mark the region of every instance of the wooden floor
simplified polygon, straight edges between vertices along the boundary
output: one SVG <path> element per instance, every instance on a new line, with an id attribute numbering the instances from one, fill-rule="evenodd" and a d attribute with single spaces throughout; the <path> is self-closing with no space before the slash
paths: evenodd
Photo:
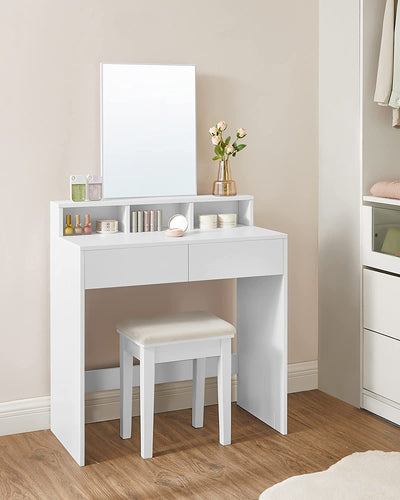
<path id="1" fill-rule="evenodd" d="M 185 410 L 155 415 L 154 459 L 142 460 L 140 456 L 139 419 L 133 418 L 133 439 L 124 441 L 119 438 L 119 420 L 86 425 L 87 467 L 79 468 L 50 431 L 43 431 L 0 437 L 0 500 L 21 498 L 42 500 L 187 498 L 200 499 L 256 499 L 264 489 L 290 476 L 323 470 L 343 457 L 357 451 L 376 449 L 387 451 L 400 451 L 400 429 L 366 412 L 354 408 L 319 391 L 289 394 L 289 434 L 282 436 L 234 404 L 232 418 L 232 446 L 223 447 L 218 444 L 217 406 L 207 407 L 205 413 L 205 428 L 199 429 L 191 428 L 191 410 Z"/>

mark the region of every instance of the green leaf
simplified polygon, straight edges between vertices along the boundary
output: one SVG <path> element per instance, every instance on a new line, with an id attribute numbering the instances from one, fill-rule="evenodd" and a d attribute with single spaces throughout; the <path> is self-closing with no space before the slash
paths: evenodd
<path id="1" fill-rule="evenodd" d="M 216 156 L 211 159 L 214 161 L 220 159 L 220 156 Z"/>
<path id="2" fill-rule="evenodd" d="M 231 137 L 232 136 L 228 136 L 225 141 L 225 146 L 229 145 L 229 144 Z"/>
<path id="3" fill-rule="evenodd" d="M 231 155 L 234 157 L 236 156 L 236 151 Z"/>
<path id="4" fill-rule="evenodd" d="M 236 141 L 232 144 L 233 146 L 234 147 L 236 148 L 237 146 L 237 141 Z"/>
<path id="5" fill-rule="evenodd" d="M 236 147 L 237 151 L 240 151 L 246 147 L 246 145 L 244 144 L 240 144 L 242 145 L 239 145 Z"/>
<path id="6" fill-rule="evenodd" d="M 219 146 L 217 144 L 214 149 L 215 154 L 218 155 L 220 154 L 219 150 Z"/>

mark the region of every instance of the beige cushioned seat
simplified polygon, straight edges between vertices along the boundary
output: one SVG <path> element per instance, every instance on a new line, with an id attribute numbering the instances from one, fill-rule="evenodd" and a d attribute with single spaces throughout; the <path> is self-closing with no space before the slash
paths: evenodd
<path id="1" fill-rule="evenodd" d="M 175 341 L 205 338 L 211 337 L 228 336 L 233 337 L 236 332 L 235 327 L 226 321 L 210 313 L 202 311 L 196 311 L 194 312 L 188 312 L 147 317 L 133 318 L 122 320 L 117 325 L 117 333 L 122 333 L 130 337 L 138 344 L 145 345 Z"/>

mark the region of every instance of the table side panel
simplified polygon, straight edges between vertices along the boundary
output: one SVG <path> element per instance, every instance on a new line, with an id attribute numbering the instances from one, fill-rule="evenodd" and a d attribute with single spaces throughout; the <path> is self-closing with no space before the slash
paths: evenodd
<path id="1" fill-rule="evenodd" d="M 287 433 L 287 282 L 286 259 L 286 241 L 282 252 L 285 265 L 284 275 L 272 276 L 266 276 L 238 279 L 237 285 L 238 379 L 237 404 L 284 435 Z"/>
<path id="2" fill-rule="evenodd" d="M 85 312 L 83 278 L 83 255 L 78 249 L 66 244 L 58 239 L 51 247 L 51 269 L 50 298 L 51 314 L 50 323 L 51 337 L 50 341 L 51 353 L 51 430 L 64 446 L 79 465 L 83 466 L 85 462 L 84 437 L 84 324 Z"/>

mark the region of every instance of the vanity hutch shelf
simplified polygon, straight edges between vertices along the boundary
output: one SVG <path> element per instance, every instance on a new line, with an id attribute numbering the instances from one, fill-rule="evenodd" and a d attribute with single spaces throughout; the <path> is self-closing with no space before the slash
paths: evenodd
<path id="1" fill-rule="evenodd" d="M 119 223 L 119 232 L 130 233 L 131 229 L 131 211 L 162 209 L 162 230 L 167 229 L 169 218 L 173 215 L 178 213 L 183 215 L 188 219 L 189 231 L 198 228 L 198 218 L 199 214 L 218 213 L 236 213 L 238 224 L 246 226 L 253 225 L 253 197 L 249 195 L 239 195 L 232 197 L 218 197 L 210 195 L 192 196 L 154 197 L 105 200 L 97 202 L 76 202 L 68 201 L 52 202 L 59 210 L 59 233 L 62 237 L 67 214 L 72 215 L 72 221 L 77 213 L 83 221 L 86 213 L 91 215 L 93 234 L 84 237 L 93 237 L 95 232 L 96 219 L 116 219 Z M 71 239 L 77 236 L 66 236 Z M 141 232 L 134 235 L 141 236 Z"/>

